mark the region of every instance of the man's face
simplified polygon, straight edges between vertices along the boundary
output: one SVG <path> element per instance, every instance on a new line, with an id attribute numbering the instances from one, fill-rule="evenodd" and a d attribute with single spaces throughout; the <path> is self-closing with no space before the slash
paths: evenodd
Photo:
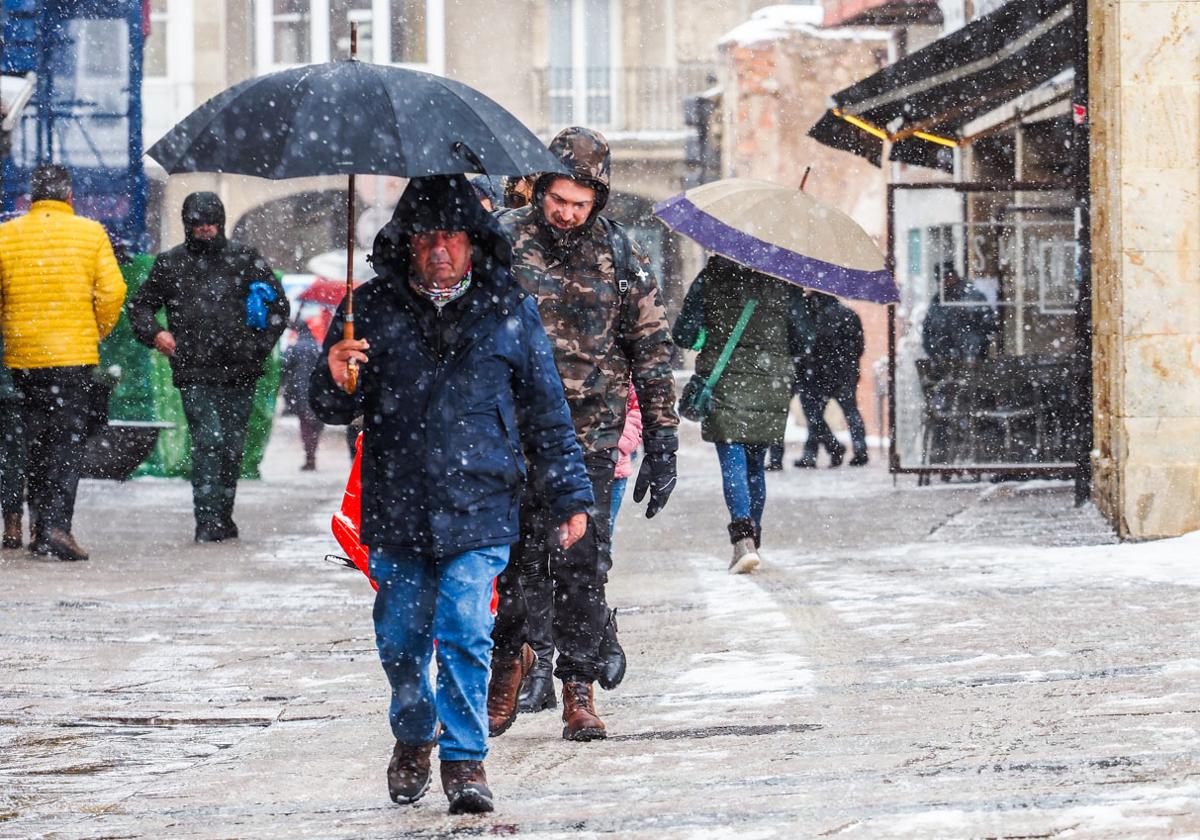
<path id="1" fill-rule="evenodd" d="M 435 288 L 446 288 L 452 286 L 465 275 L 471 256 L 471 244 L 469 236 L 463 231 L 439 231 L 426 232 L 413 235 L 410 240 L 413 268 L 420 280 L 428 286 Z"/>
<path id="2" fill-rule="evenodd" d="M 542 201 L 542 208 L 545 218 L 556 229 L 566 231 L 578 227 L 586 222 L 594 207 L 596 191 L 568 178 L 557 178 L 547 188 Z"/>
<path id="3" fill-rule="evenodd" d="M 216 238 L 220 227 L 216 224 L 208 224 L 206 225 L 193 225 L 192 230 L 193 238 L 200 241 L 210 241 Z"/>

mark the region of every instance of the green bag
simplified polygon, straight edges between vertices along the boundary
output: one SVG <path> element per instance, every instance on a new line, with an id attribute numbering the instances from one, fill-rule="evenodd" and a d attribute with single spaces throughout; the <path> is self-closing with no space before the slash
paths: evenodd
<path id="1" fill-rule="evenodd" d="M 750 299 L 746 303 L 707 380 L 694 373 L 682 391 L 678 408 L 679 414 L 686 419 L 696 422 L 701 422 L 711 413 L 713 405 L 713 391 L 717 382 L 724 371 L 758 303 L 755 299 Z"/>

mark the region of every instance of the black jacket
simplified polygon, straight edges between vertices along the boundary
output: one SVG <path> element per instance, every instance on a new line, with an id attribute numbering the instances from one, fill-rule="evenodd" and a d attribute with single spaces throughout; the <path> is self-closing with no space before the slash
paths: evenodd
<path id="1" fill-rule="evenodd" d="M 856 390 L 860 376 L 860 361 L 865 349 L 864 331 L 861 320 L 855 312 L 832 296 L 816 293 L 807 298 L 810 321 L 814 332 L 807 356 L 802 362 L 802 384 L 827 398 L 852 393 Z"/>
<path id="2" fill-rule="evenodd" d="M 325 359 L 317 365 L 310 384 L 310 403 L 320 420 L 341 425 L 362 414 L 364 424 L 361 531 L 363 544 L 449 556 L 477 548 L 514 543 L 518 535 L 519 498 L 526 472 L 522 450 L 529 457 L 540 495 L 548 499 L 557 522 L 588 509 L 594 500 L 553 356 L 534 300 L 516 284 L 508 270 L 509 248 L 494 220 L 483 209 L 463 177 L 413 179 L 389 224 L 377 236 L 372 259 L 379 276 L 355 291 L 355 336 L 369 340 L 369 363 L 361 369 L 357 392 L 350 396 L 334 384 Z M 408 236 L 412 231 L 432 228 L 468 230 L 476 247 L 470 290 L 440 312 L 409 288 Z M 325 354 L 343 335 L 343 313 L 340 309 L 326 337 Z M 429 219 L 440 212 L 453 218 Z"/>
<path id="3" fill-rule="evenodd" d="M 215 246 L 198 248 L 190 241 L 158 255 L 149 277 L 127 304 L 127 313 L 136 338 L 145 345 L 153 348 L 155 336 L 162 328 L 155 316 L 160 309 L 166 309 L 167 328 L 176 340 L 176 353 L 170 360 L 175 385 L 194 384 L 252 385 L 262 373 L 263 364 L 288 322 L 289 306 L 282 287 L 267 263 L 254 248 L 220 237 Z M 275 300 L 268 305 L 268 328 L 258 330 L 246 324 L 246 304 L 251 282 L 264 281 L 275 291 Z"/>

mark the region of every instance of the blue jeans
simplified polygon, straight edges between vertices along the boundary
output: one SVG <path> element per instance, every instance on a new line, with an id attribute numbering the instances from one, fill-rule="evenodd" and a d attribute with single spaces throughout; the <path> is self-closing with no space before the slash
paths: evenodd
<path id="1" fill-rule="evenodd" d="M 615 525 L 629 478 L 614 479 L 612 486 L 612 495 L 609 527 L 610 525 L 610 535 L 615 529 Z M 636 466 L 638 459 L 638 450 L 635 449 L 631 454 L 630 463 L 631 467 Z"/>
<path id="2" fill-rule="evenodd" d="M 439 756 L 443 761 L 483 760 L 487 753 L 487 695 L 493 619 L 490 609 L 493 580 L 508 564 L 510 547 L 505 545 L 472 550 L 452 557 L 434 557 L 419 553 L 370 549 L 370 573 L 379 586 L 373 612 L 378 652 L 392 689 L 389 719 L 396 740 L 407 745 L 431 743 L 440 720 Z M 437 638 L 437 696 L 430 683 L 430 666 Z"/>
<path id="3" fill-rule="evenodd" d="M 718 442 L 716 448 L 721 470 L 724 498 L 732 520 L 750 519 L 760 528 L 764 508 L 766 492 L 764 462 L 768 446 Z"/>

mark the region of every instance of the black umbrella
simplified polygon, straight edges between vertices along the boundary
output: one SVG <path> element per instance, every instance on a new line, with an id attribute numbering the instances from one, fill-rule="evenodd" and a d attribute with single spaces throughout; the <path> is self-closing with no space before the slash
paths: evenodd
<path id="1" fill-rule="evenodd" d="M 346 338 L 353 338 L 352 287 L 354 244 L 354 177 L 356 173 L 413 177 L 476 172 L 500 176 L 566 171 L 535 135 L 506 110 L 481 93 L 456 81 L 408 69 L 355 61 L 357 33 L 352 31 L 352 59 L 294 68 L 247 80 L 213 97 L 180 122 L 146 152 L 171 174 L 186 172 L 222 172 L 274 179 L 344 174 L 349 176 L 347 246 Z"/>

